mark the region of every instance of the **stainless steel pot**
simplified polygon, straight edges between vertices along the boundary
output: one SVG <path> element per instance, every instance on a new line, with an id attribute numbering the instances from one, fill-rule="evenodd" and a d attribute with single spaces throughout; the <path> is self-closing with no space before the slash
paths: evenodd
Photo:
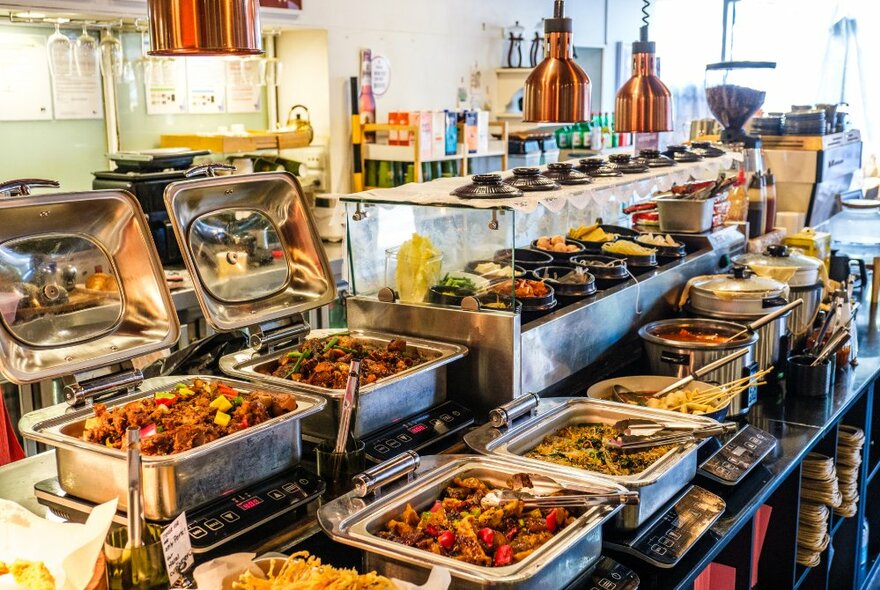
<path id="1" fill-rule="evenodd" d="M 283 392 L 296 397 L 297 410 L 187 451 L 165 456 L 146 456 L 142 457 L 144 516 L 151 520 L 171 520 L 182 512 L 202 505 L 223 495 L 279 473 L 300 462 L 302 447 L 300 420 L 323 409 L 326 402 L 321 398 L 301 393 Z M 23 417 L 19 425 L 23 436 L 56 448 L 56 458 L 59 483 L 66 493 L 99 504 L 118 497 L 120 510 L 127 510 L 128 481 L 125 452 L 81 439 L 86 419 L 94 415 L 94 409 L 87 407 L 73 412 L 66 403 L 31 412 Z M 151 385 L 151 380 L 145 381 L 142 389 L 107 402 L 107 407 L 111 409 L 172 389 L 178 383 L 188 383 L 197 378 L 219 382 L 242 391 L 263 390 L 267 388 L 239 381 L 207 376 L 187 376 L 175 381 L 162 378 L 162 386 Z"/>
<path id="2" fill-rule="evenodd" d="M 758 317 L 786 304 L 789 288 L 785 283 L 772 279 L 754 276 L 749 270 L 743 267 L 735 267 L 732 275 L 714 275 L 706 277 L 700 277 L 690 283 L 688 295 L 691 307 L 698 313 L 710 317 L 721 317 L 720 314 L 753 317 Z"/>
<path id="3" fill-rule="evenodd" d="M 817 258 L 794 251 L 783 245 L 772 245 L 763 253 L 759 254 L 751 253 L 738 256 L 733 259 L 734 264 L 746 266 L 759 276 L 773 278 L 786 283 L 791 287 L 810 287 L 821 281 L 822 275 L 821 269 L 823 262 Z"/>
<path id="4" fill-rule="evenodd" d="M 794 310 L 788 320 L 788 328 L 795 340 L 794 344 L 796 345 L 806 338 L 816 319 L 823 296 L 824 292 L 824 283 L 819 282 L 810 286 L 797 287 L 793 286 L 790 287 L 790 296 L 791 300 L 803 299 L 804 305 Z"/>
<path id="5" fill-rule="evenodd" d="M 485 567 L 467 563 L 381 538 L 375 534 L 392 518 L 398 518 L 408 502 L 418 511 L 428 509 L 454 477 L 476 477 L 493 485 L 504 486 L 507 479 L 516 473 L 541 473 L 528 466 L 494 457 L 444 455 L 422 457 L 420 463 L 414 454 L 406 453 L 356 478 L 366 485 L 321 507 L 317 515 L 319 523 L 326 533 L 336 541 L 365 550 L 365 569 L 422 585 L 434 565 L 448 567 L 454 579 L 453 587 L 457 589 L 489 588 L 526 590 L 565 586 L 599 559 L 602 542 L 602 524 L 621 508 L 604 506 L 588 509 L 572 523 L 520 562 L 505 567 Z M 574 476 L 563 474 L 551 475 L 560 484 L 578 489 L 590 488 L 599 492 L 618 493 L 626 490 L 623 486 L 581 472 Z"/>
<path id="6" fill-rule="evenodd" d="M 446 365 L 464 356 L 468 350 L 462 346 L 400 336 L 413 348 L 427 359 L 424 363 L 397 374 L 360 387 L 357 413 L 352 428 L 354 436 L 361 437 L 446 401 Z M 271 375 L 279 359 L 299 347 L 287 347 L 269 354 L 262 354 L 250 349 L 230 354 L 220 359 L 220 369 L 227 375 L 267 384 L 274 388 L 307 393 L 325 398 L 329 404 L 321 412 L 311 416 L 303 422 L 303 431 L 306 435 L 323 439 L 335 437 L 344 389 L 332 389 L 296 382 Z M 315 330 L 308 336 L 319 338 L 343 332 L 377 345 L 384 346 L 397 336 L 378 332 L 339 330 Z"/>
<path id="7" fill-rule="evenodd" d="M 675 338 L 676 331 L 685 330 L 694 333 L 712 333 L 724 337 L 732 337 L 746 328 L 742 325 L 725 321 L 693 319 L 672 319 L 653 322 L 642 327 L 638 332 L 644 344 L 651 371 L 655 374 L 676 377 L 685 377 L 696 370 L 737 350 L 746 348 L 750 351 L 744 356 L 706 375 L 703 380 L 723 384 L 753 374 L 757 368 L 756 355 L 759 338 L 758 334 L 746 333 L 729 343 L 719 343 L 684 341 Z M 757 399 L 757 388 L 751 388 L 731 401 L 729 413 L 735 415 L 745 413 Z"/>
<path id="8" fill-rule="evenodd" d="M 509 464 L 519 464 L 524 468 L 550 474 L 561 474 L 578 479 L 592 473 L 580 468 L 564 466 L 522 456 L 548 436 L 567 426 L 582 423 L 601 423 L 611 425 L 621 420 L 633 418 L 645 418 L 664 424 L 682 424 L 700 427 L 719 424 L 714 419 L 643 407 L 636 407 L 603 400 L 584 398 L 559 398 L 542 400 L 538 404 L 536 396 L 530 396 L 532 404 L 527 397 L 510 402 L 510 409 L 498 408 L 491 413 L 493 421 L 468 433 L 463 439 L 476 452 L 502 458 Z M 690 482 L 696 473 L 698 448 L 703 444 L 704 440 L 686 444 L 669 452 L 640 473 L 627 476 L 617 476 L 598 473 L 594 475 L 640 493 L 640 504 L 624 506 L 614 519 L 614 527 L 623 530 L 634 530 L 646 521 L 681 489 Z M 532 410 L 532 414 L 516 422 L 517 417 Z"/>

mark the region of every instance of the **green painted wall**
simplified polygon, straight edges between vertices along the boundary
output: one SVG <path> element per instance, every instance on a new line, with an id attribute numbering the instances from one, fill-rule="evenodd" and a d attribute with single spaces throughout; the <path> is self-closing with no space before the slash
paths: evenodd
<path id="1" fill-rule="evenodd" d="M 104 156 L 106 152 L 105 128 L 103 120 L 34 121 L 12 122 L 0 121 L 0 180 L 19 178 L 48 178 L 60 180 L 63 192 L 91 189 L 92 172 L 110 168 Z M 137 34 L 124 34 L 123 39 L 125 59 L 129 61 L 135 77 L 134 85 L 124 82 L 117 85 L 120 148 L 125 151 L 159 147 L 160 134 L 215 131 L 219 125 L 243 124 L 249 129 L 264 129 L 268 126 L 264 90 L 263 112 L 251 114 L 191 115 L 147 115 L 144 97 L 143 72 L 139 64 L 141 35 Z M 0 25 L 0 34 L 35 35 L 44 43 L 54 29 Z M 69 30 L 67 33 L 73 41 L 80 32 Z"/>

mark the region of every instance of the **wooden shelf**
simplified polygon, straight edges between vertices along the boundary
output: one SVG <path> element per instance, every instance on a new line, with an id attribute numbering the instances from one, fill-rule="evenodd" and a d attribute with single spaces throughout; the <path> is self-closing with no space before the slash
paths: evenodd
<path id="1" fill-rule="evenodd" d="M 234 135 L 211 133 L 172 134 L 160 135 L 160 147 L 178 147 L 196 150 L 206 150 L 216 153 L 236 153 L 260 150 L 297 148 L 309 146 L 309 134 L 304 131 L 294 131 L 274 132 L 254 130 L 248 130 L 246 135 Z"/>

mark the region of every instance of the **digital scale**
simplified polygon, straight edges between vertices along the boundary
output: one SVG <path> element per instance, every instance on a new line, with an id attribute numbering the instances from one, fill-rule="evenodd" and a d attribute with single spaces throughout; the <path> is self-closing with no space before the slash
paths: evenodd
<path id="1" fill-rule="evenodd" d="M 588 573 L 577 580 L 568 587 L 584 590 L 637 590 L 641 581 L 635 572 L 606 556 L 601 556 L 599 560 Z"/>
<path id="2" fill-rule="evenodd" d="M 669 508 L 657 515 L 647 524 L 633 532 L 627 533 L 620 537 L 609 537 L 603 542 L 604 546 L 635 556 L 658 567 L 665 568 L 673 568 L 691 548 L 713 525 L 725 510 L 726 504 L 722 498 L 700 487 L 691 485 L 675 500 Z"/>
<path id="3" fill-rule="evenodd" d="M 738 484 L 754 467 L 762 462 L 777 446 L 777 439 L 765 431 L 750 425 L 746 425 L 725 444 L 699 467 L 699 474 L 719 483 L 732 486 Z"/>
<path id="4" fill-rule="evenodd" d="M 206 553 L 255 529 L 260 526 L 307 504 L 322 494 L 326 487 L 323 479 L 299 465 L 293 469 L 222 497 L 187 513 L 188 530 L 193 552 L 197 555 Z M 59 517 L 74 522 L 84 522 L 96 504 L 66 494 L 60 487 L 57 476 L 35 484 L 35 495 L 38 501 Z M 113 519 L 116 524 L 125 526 L 127 522 L 126 513 L 119 510 Z"/>
<path id="5" fill-rule="evenodd" d="M 381 463 L 409 450 L 418 451 L 460 431 L 475 422 L 473 412 L 453 401 L 447 401 L 437 406 L 368 436 L 364 440 L 367 459 L 374 463 Z"/>

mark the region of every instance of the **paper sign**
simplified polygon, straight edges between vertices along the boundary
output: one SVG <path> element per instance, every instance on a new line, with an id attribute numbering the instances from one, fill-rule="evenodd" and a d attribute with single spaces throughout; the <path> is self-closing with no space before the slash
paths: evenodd
<path id="1" fill-rule="evenodd" d="M 377 55 L 372 58 L 372 89 L 374 95 L 380 97 L 386 95 L 391 83 L 391 68 L 389 60 L 385 56 Z"/>
<path id="2" fill-rule="evenodd" d="M 161 532 L 161 540 L 165 561 L 171 587 L 182 587 L 186 578 L 184 574 L 193 567 L 194 561 L 185 512 L 181 514 Z"/>
<path id="3" fill-rule="evenodd" d="M 150 58 L 144 62 L 144 73 L 147 115 L 171 114 L 179 114 L 187 112 L 186 65 L 184 59 Z"/>
<path id="4" fill-rule="evenodd" d="M 52 116 L 52 101 L 50 79 L 45 40 L 38 37 L 27 35 L 0 35 L 0 71 L 3 75 L 0 79 L 0 120 L 12 121 L 21 120 L 50 120 Z"/>
<path id="5" fill-rule="evenodd" d="M 195 58 L 187 60 L 188 111 L 193 114 L 202 113 L 223 113 L 226 109 L 225 103 L 226 69 L 225 63 L 218 59 Z"/>
<path id="6" fill-rule="evenodd" d="M 75 74 L 67 76 L 53 76 L 53 102 L 56 119 L 103 119 L 101 80 L 99 72 L 96 68 L 91 74 L 83 75 Z"/>

